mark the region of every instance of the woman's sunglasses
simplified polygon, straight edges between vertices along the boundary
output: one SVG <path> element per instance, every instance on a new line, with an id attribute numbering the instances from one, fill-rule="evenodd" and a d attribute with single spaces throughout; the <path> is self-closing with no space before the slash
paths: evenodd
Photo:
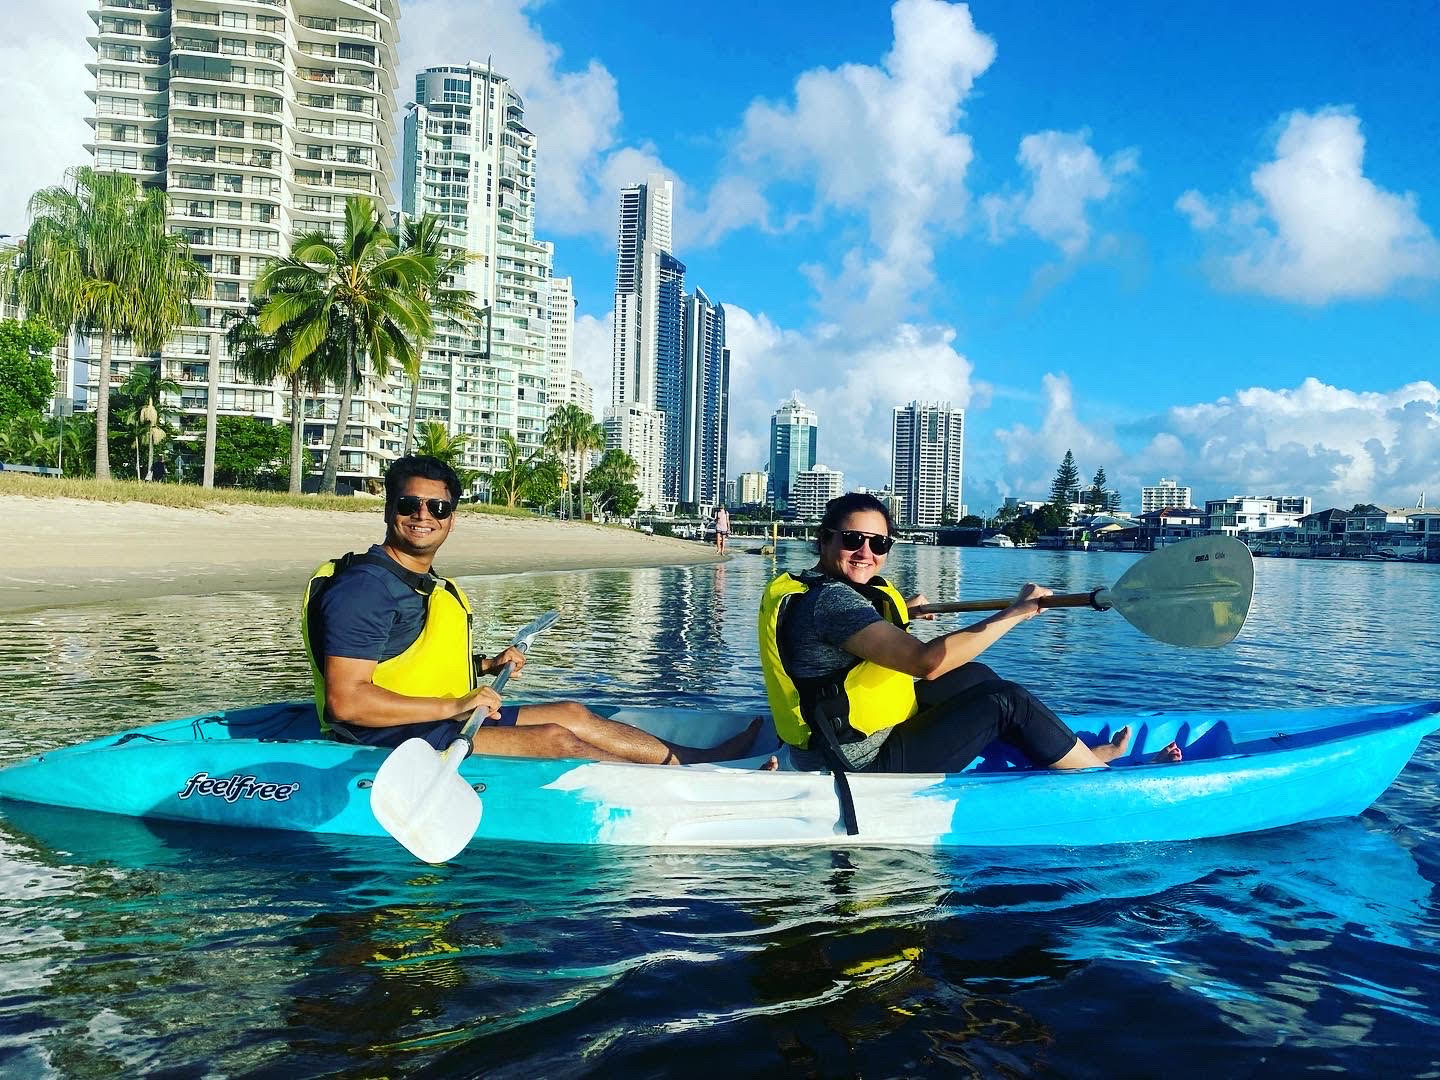
<path id="1" fill-rule="evenodd" d="M 833 535 L 838 535 L 842 548 L 851 551 L 859 550 L 868 539 L 871 552 L 878 556 L 887 555 L 894 543 L 894 538 L 888 535 L 868 533 L 854 530 L 826 530 Z"/>
<path id="2" fill-rule="evenodd" d="M 456 505 L 448 500 L 436 498 L 423 499 L 414 495 L 402 495 L 395 500 L 395 510 L 398 515 L 408 517 L 418 514 L 422 505 L 426 507 L 433 518 L 438 521 L 442 521 L 450 517 Z"/>

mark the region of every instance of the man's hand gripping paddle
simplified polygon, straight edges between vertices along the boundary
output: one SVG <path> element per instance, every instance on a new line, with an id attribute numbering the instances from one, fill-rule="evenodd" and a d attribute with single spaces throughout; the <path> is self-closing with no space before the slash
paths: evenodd
<path id="1" fill-rule="evenodd" d="M 421 738 L 410 738 L 390 753 L 377 772 L 371 792 L 371 809 L 380 825 L 416 857 L 428 863 L 444 863 L 457 855 L 473 838 L 483 813 L 480 796 L 458 771 L 469 750 L 471 737 L 483 719 L 478 709 L 473 711 L 459 735 L 442 754 Z M 524 654 L 535 637 L 551 627 L 559 617 L 553 609 L 518 631 L 511 644 Z M 492 686 L 498 694 L 510 677 L 513 665 L 506 664 Z"/>

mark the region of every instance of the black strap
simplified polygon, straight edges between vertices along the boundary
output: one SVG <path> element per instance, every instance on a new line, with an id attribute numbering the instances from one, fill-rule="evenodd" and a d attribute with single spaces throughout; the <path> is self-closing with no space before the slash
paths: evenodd
<path id="1" fill-rule="evenodd" d="M 831 771 L 847 835 L 854 836 L 859 834 L 858 821 L 851 788 L 848 779 L 849 764 L 842 754 L 834 729 L 836 725 L 830 706 L 838 699 L 831 696 L 819 700 L 811 711 L 811 731 L 819 734 L 821 741 L 820 750 Z"/>
<path id="2" fill-rule="evenodd" d="M 305 614 L 309 641 L 314 662 L 323 669 L 326 654 L 323 623 L 320 618 L 320 599 L 327 590 L 334 585 L 345 572 L 357 565 L 366 564 L 380 567 L 391 573 L 413 590 L 428 598 L 442 579 L 431 573 L 422 574 L 405 568 L 393 560 L 368 551 L 361 553 L 350 552 L 331 560 L 334 567 L 329 577 L 315 578 L 310 582 Z M 454 594 L 455 588 L 447 581 L 446 588 Z"/>

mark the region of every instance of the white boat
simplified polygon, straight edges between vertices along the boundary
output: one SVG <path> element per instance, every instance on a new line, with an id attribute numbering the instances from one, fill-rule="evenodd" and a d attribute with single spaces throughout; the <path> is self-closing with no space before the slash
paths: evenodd
<path id="1" fill-rule="evenodd" d="M 980 540 L 980 546 L 1000 548 L 1014 548 L 1016 545 L 1010 537 L 1002 533 L 998 533 Z"/>

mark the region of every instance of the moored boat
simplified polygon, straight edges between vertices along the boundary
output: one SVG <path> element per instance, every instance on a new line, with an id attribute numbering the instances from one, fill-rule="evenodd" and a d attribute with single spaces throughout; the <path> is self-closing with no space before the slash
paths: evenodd
<path id="1" fill-rule="evenodd" d="M 861 834 L 846 837 L 830 777 L 819 773 L 756 770 L 776 744 L 770 728 L 757 741 L 755 758 L 721 764 L 672 767 L 471 756 L 460 770 L 485 801 L 478 839 L 551 843 L 726 847 L 850 844 L 905 846 L 1076 845 L 1188 839 L 1253 831 L 1360 813 L 1386 789 L 1425 735 L 1440 726 L 1440 702 L 1385 706 L 1090 715 L 1072 718 L 1077 728 L 1100 739 L 1127 723 L 1134 733 L 1130 753 L 1112 768 L 1069 773 L 1025 769 L 1002 754 L 987 755 L 961 774 L 855 774 L 850 777 Z M 370 809 L 370 787 L 387 751 L 321 739 L 310 702 L 289 702 L 198 716 L 124 731 L 13 763 L 0 771 L 0 798 L 159 820 L 361 836 L 385 836 Z M 626 708 L 612 715 L 665 737 L 706 744 L 739 731 L 750 720 L 745 714 Z M 1174 738 L 1185 748 L 1183 763 L 1147 764 L 1146 757 Z"/>

